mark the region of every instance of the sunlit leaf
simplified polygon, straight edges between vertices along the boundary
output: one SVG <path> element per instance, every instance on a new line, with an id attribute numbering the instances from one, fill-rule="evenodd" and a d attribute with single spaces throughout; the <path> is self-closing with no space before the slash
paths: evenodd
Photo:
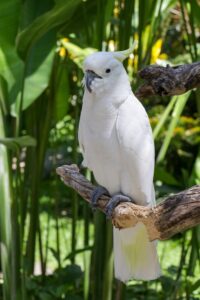
<path id="1" fill-rule="evenodd" d="M 45 58 L 38 67 L 35 72 L 34 72 L 28 76 L 24 79 L 24 84 L 23 97 L 22 108 L 23 110 L 29 107 L 42 93 L 48 86 L 49 83 L 52 66 L 53 59 L 54 55 L 54 51 L 52 50 Z M 18 96 L 17 101 L 13 104 L 12 108 L 12 112 L 14 115 L 17 114 L 17 108 L 19 104 L 21 97 L 21 93 L 23 92 L 20 92 Z"/>
<path id="2" fill-rule="evenodd" d="M 61 40 L 62 45 L 66 48 L 69 54 L 70 59 L 72 59 L 81 69 L 82 67 L 82 63 L 85 58 L 90 54 L 91 54 L 98 50 L 97 49 L 91 48 L 82 48 L 78 46 L 71 42 L 63 40 Z"/>
<path id="3" fill-rule="evenodd" d="M 181 114 L 186 104 L 190 94 L 192 93 L 190 92 L 187 93 L 180 96 L 177 96 L 177 100 L 172 113 L 172 118 L 163 143 L 158 155 L 157 160 L 157 162 L 161 162 L 164 158 L 167 152 L 167 150 L 170 144 L 171 138 L 172 140 L 174 130 L 179 120 Z"/>

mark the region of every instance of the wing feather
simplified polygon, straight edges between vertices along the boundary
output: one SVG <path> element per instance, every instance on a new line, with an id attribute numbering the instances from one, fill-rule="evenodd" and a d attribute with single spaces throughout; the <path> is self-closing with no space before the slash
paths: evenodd
<path id="1" fill-rule="evenodd" d="M 151 128 L 147 114 L 143 106 L 132 93 L 127 100 L 122 104 L 119 110 L 116 126 L 119 145 L 123 167 L 122 174 L 122 189 L 124 193 L 131 194 L 138 204 L 145 205 L 152 205 L 154 202 L 153 176 L 154 172 L 154 145 Z"/>

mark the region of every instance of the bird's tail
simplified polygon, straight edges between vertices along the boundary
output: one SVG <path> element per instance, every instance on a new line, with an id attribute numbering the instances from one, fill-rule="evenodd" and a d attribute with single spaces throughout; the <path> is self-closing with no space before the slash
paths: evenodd
<path id="1" fill-rule="evenodd" d="M 135 227 L 123 229 L 119 230 L 119 229 L 114 228 L 114 257 L 115 273 L 115 277 L 124 282 L 125 282 L 131 279 L 144 280 L 152 280 L 158 278 L 161 274 L 161 273 L 156 247 L 156 241 L 150 242 L 148 238 L 145 226 L 141 223 L 138 223 Z"/>

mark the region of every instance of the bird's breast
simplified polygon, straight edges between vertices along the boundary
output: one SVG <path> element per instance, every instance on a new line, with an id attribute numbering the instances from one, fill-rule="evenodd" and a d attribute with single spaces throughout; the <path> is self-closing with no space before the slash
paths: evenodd
<path id="1" fill-rule="evenodd" d="M 112 117 L 106 117 L 95 115 L 93 114 L 87 121 L 85 125 L 84 136 L 84 160 L 86 160 L 88 168 L 92 170 L 97 181 L 101 185 L 107 188 L 110 193 L 115 193 L 119 191 L 120 187 L 120 151 L 117 137 L 116 124 L 116 120 L 117 116 L 113 115 Z"/>

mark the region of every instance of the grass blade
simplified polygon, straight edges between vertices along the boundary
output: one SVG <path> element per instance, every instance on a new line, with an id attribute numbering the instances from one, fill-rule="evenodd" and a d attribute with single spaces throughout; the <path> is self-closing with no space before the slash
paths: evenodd
<path id="1" fill-rule="evenodd" d="M 164 111 L 158 123 L 154 129 L 153 131 L 153 135 L 154 139 L 156 139 L 161 130 L 167 119 L 172 109 L 176 102 L 177 98 L 176 95 L 174 98 L 173 96 L 169 103 L 167 107 Z"/>
<path id="2" fill-rule="evenodd" d="M 158 155 L 157 159 L 157 163 L 158 163 L 164 160 L 166 154 L 171 140 L 172 139 L 174 130 L 179 120 L 181 114 L 186 104 L 188 99 L 191 92 L 189 92 L 187 93 L 177 97 L 178 98 L 173 111 L 172 115 L 172 119 L 169 125 L 169 127 L 165 138 L 161 148 Z"/>

